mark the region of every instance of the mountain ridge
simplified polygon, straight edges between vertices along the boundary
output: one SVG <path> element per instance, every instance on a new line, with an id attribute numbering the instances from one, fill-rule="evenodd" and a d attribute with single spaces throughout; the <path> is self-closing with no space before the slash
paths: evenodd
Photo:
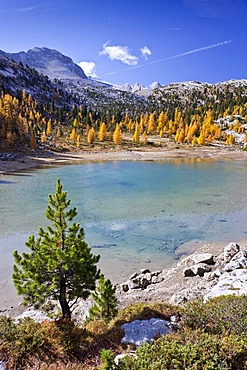
<path id="1" fill-rule="evenodd" d="M 27 65 L 31 68 L 35 68 L 40 74 L 47 75 L 51 79 L 70 79 L 74 80 L 78 79 L 88 79 L 81 67 L 74 63 L 70 57 L 66 56 L 58 51 L 54 49 L 50 49 L 46 47 L 35 47 L 32 49 L 30 49 L 26 52 L 22 51 L 17 53 L 4 53 L 9 59 L 13 59 L 15 62 L 20 63 Z"/>
<path id="2" fill-rule="evenodd" d="M 213 106 L 218 104 L 225 99 L 237 97 L 238 101 L 247 96 L 247 80 L 231 80 L 214 84 L 197 81 L 174 82 L 164 86 L 155 81 L 149 88 L 137 83 L 133 85 L 128 84 L 120 85 L 114 85 L 91 78 L 87 78 L 83 70 L 69 57 L 53 49 L 35 47 L 27 52 L 13 53 L 7 53 L 0 50 L 0 86 L 6 92 L 18 94 L 24 89 L 36 99 L 40 100 L 45 99 L 49 101 L 55 96 L 59 105 L 65 102 L 71 106 L 75 104 L 83 106 L 101 116 L 106 112 L 116 114 L 120 119 L 127 111 L 130 117 L 143 112 L 170 110 L 173 117 L 174 108 L 192 110 L 205 104 Z M 56 96 L 59 90 L 60 97 Z"/>
<path id="3" fill-rule="evenodd" d="M 31 54 L 33 62 L 30 66 L 22 64 L 27 61 L 25 53 L 17 53 L 16 61 L 8 54 L 0 51 L 0 81 L 2 113 L 2 142 L 10 144 L 16 143 L 23 138 L 33 147 L 44 144 L 55 145 L 57 136 L 61 138 L 62 145 L 75 145 L 75 141 L 79 137 L 77 146 L 86 145 L 91 127 L 94 131 L 94 139 L 98 137 L 98 132 L 104 122 L 107 130 L 106 146 L 112 141 L 115 130 L 120 127 L 123 134 L 129 145 L 133 142 L 141 146 L 145 144 L 166 146 L 167 142 L 197 145 L 221 145 L 240 144 L 243 148 L 247 142 L 247 80 L 232 80 L 216 84 L 194 81 L 172 83 L 168 85 L 152 84 L 151 88 L 146 88 L 138 83 L 133 86 L 127 84 L 122 88 L 88 78 L 83 78 L 74 72 L 74 63 L 71 58 L 67 57 L 56 51 L 45 48 L 35 48 Z M 18 114 L 18 120 L 5 120 L 9 115 L 9 103 L 17 107 L 12 110 Z M 50 77 L 39 73 L 36 68 L 37 64 L 51 69 Z M 53 78 L 54 69 L 58 78 Z M 56 67 L 62 65 L 63 74 L 60 69 Z M 40 62 L 40 52 L 44 57 Z M 39 61 L 35 62 L 37 54 Z M 100 145 L 105 145 L 103 140 Z M 46 66 L 47 57 L 49 61 Z"/>
<path id="4" fill-rule="evenodd" d="M 91 85 L 96 86 L 105 86 L 109 88 L 126 92 L 144 97 L 150 96 L 154 90 L 172 88 L 196 88 L 200 86 L 217 86 L 227 84 L 234 84 L 238 85 L 247 84 L 247 79 L 235 80 L 237 79 L 231 79 L 227 81 L 212 83 L 197 81 L 190 81 L 174 82 L 164 85 L 161 84 L 155 80 L 150 86 L 143 86 L 137 82 L 133 85 L 126 83 L 122 85 L 114 84 L 105 81 L 103 82 L 94 78 L 87 77 L 82 68 L 77 64 L 73 62 L 72 58 L 63 54 L 57 50 L 44 47 L 34 47 L 26 52 L 22 51 L 15 53 L 7 53 L 1 50 L 0 51 L 0 55 L 13 60 L 17 63 L 21 63 L 35 69 L 40 73 L 48 77 L 52 80 L 60 80 L 68 85 L 78 83 L 83 84 L 87 87 Z"/>

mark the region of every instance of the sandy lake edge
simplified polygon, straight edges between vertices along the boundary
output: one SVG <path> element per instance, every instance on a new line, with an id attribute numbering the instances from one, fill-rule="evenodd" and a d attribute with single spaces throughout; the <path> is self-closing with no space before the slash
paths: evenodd
<path id="1" fill-rule="evenodd" d="M 179 160 L 183 161 L 190 160 L 236 160 L 247 159 L 247 152 L 233 147 L 182 147 L 178 149 L 173 149 L 165 148 L 161 149 L 157 148 L 153 149 L 126 149 L 128 150 L 116 149 L 107 151 L 103 150 L 92 150 L 58 153 L 51 151 L 35 151 L 28 153 L 21 153 L 14 154 L 8 159 L 0 160 L 0 177 L 9 174 L 33 170 L 38 168 L 62 165 L 75 164 L 79 164 L 85 162 L 114 161 L 156 161 Z"/>

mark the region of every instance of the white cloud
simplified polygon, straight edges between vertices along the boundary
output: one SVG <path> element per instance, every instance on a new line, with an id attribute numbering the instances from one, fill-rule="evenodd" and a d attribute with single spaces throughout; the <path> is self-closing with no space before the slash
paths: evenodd
<path id="1" fill-rule="evenodd" d="M 128 47 L 126 46 L 121 46 L 117 45 L 111 46 L 110 47 L 109 42 L 107 42 L 103 44 L 103 50 L 98 54 L 102 55 L 106 55 L 110 60 L 120 60 L 122 63 L 133 66 L 138 64 L 138 57 L 131 54 Z"/>
<path id="2" fill-rule="evenodd" d="M 95 78 L 97 77 L 96 70 L 96 64 L 93 62 L 89 62 L 83 61 L 77 64 L 82 68 L 86 75 L 91 77 Z"/>
<path id="3" fill-rule="evenodd" d="M 146 46 L 144 46 L 144 47 L 140 49 L 143 57 L 147 60 L 148 59 L 148 55 L 149 57 L 152 53 L 150 49 Z"/>

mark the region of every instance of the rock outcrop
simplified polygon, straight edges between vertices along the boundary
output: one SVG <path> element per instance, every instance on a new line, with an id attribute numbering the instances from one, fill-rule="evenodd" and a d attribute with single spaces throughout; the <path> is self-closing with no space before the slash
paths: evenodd
<path id="1" fill-rule="evenodd" d="M 204 263 L 198 263 L 191 266 L 192 267 L 185 268 L 184 272 L 183 272 L 185 277 L 192 277 L 197 275 L 200 276 L 204 276 L 205 273 L 211 271 L 211 267 L 208 264 Z"/>
<path id="2" fill-rule="evenodd" d="M 148 269 L 140 269 L 140 274 L 136 273 L 130 276 L 129 280 L 127 282 L 120 284 L 120 290 L 124 292 L 126 292 L 132 289 L 145 289 L 148 285 L 153 284 L 160 283 L 163 279 L 164 278 L 160 275 L 162 271 L 149 272 L 151 271 Z"/>
<path id="3" fill-rule="evenodd" d="M 231 243 L 227 245 L 224 249 L 224 260 L 225 262 L 229 262 L 234 255 L 239 252 L 240 248 L 238 244 L 234 243 Z"/>
<path id="4" fill-rule="evenodd" d="M 123 324 L 121 327 L 124 330 L 125 334 L 121 342 L 124 343 L 129 343 L 133 344 L 137 346 L 143 343 L 148 342 L 152 342 L 154 337 L 156 337 L 160 335 L 164 335 L 168 333 L 172 326 L 171 322 L 169 321 L 157 318 L 153 318 L 149 320 L 136 320 L 132 322 Z"/>
<path id="5" fill-rule="evenodd" d="M 119 285 L 117 289 L 120 306 L 124 307 L 135 302 L 149 302 L 153 301 L 166 302 L 177 304 L 182 304 L 203 296 L 205 300 L 221 295 L 228 294 L 237 294 L 235 295 L 247 294 L 247 250 L 243 249 L 236 243 L 230 243 L 218 255 L 207 252 L 199 253 L 197 252 L 192 255 L 181 260 L 174 268 L 152 272 L 146 269 L 134 274 L 124 283 Z"/>
<path id="6" fill-rule="evenodd" d="M 117 296 L 120 309 L 128 306 L 133 303 L 162 302 L 170 303 L 179 305 L 198 298 L 203 297 L 205 301 L 211 298 L 228 294 L 237 294 L 235 295 L 247 294 L 247 250 L 242 249 L 235 243 L 229 243 L 218 255 L 211 253 L 196 253 L 183 259 L 173 268 L 152 272 L 148 269 L 141 269 L 139 273 L 133 273 L 127 281 L 117 286 Z M 74 314 L 76 321 L 80 322 L 84 320 L 92 303 L 90 300 L 81 300 Z M 34 312 L 31 310 L 18 317 L 18 319 L 28 316 L 32 316 L 37 321 L 44 319 L 38 311 Z"/>
<path id="7" fill-rule="evenodd" d="M 25 52 L 24 51 L 17 53 L 6 53 L 8 58 L 12 59 L 18 63 L 21 62 L 25 65 L 27 65 L 31 68 L 35 68 L 38 72 L 48 76 L 51 79 L 71 79 L 75 80 L 82 79 L 88 79 L 81 67 L 74 63 L 70 57 L 64 55 L 58 51 L 44 47 L 36 47 Z"/>
<path id="8" fill-rule="evenodd" d="M 217 297 L 221 295 L 225 295 L 232 294 L 238 295 L 247 294 L 247 269 L 238 269 L 230 272 L 226 272 L 220 276 L 218 281 L 216 285 L 205 295 L 204 300 L 207 300 L 211 298 Z"/>

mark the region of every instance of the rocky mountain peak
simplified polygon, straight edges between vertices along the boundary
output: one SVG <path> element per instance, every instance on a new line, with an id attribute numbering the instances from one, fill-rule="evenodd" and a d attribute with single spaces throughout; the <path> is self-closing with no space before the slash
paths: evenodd
<path id="1" fill-rule="evenodd" d="M 81 67 L 74 63 L 70 57 L 64 55 L 57 50 L 51 49 L 44 47 L 36 47 L 31 49 L 26 52 L 22 51 L 18 53 L 8 53 L 7 56 L 17 62 L 21 62 L 25 65 L 27 65 L 31 68 L 35 68 L 38 72 L 48 76 L 51 79 L 70 80 L 87 79 L 85 74 Z"/>
<path id="2" fill-rule="evenodd" d="M 161 87 L 161 84 L 156 81 L 155 81 L 150 85 L 150 89 L 153 89 L 151 90 L 156 89 Z"/>

